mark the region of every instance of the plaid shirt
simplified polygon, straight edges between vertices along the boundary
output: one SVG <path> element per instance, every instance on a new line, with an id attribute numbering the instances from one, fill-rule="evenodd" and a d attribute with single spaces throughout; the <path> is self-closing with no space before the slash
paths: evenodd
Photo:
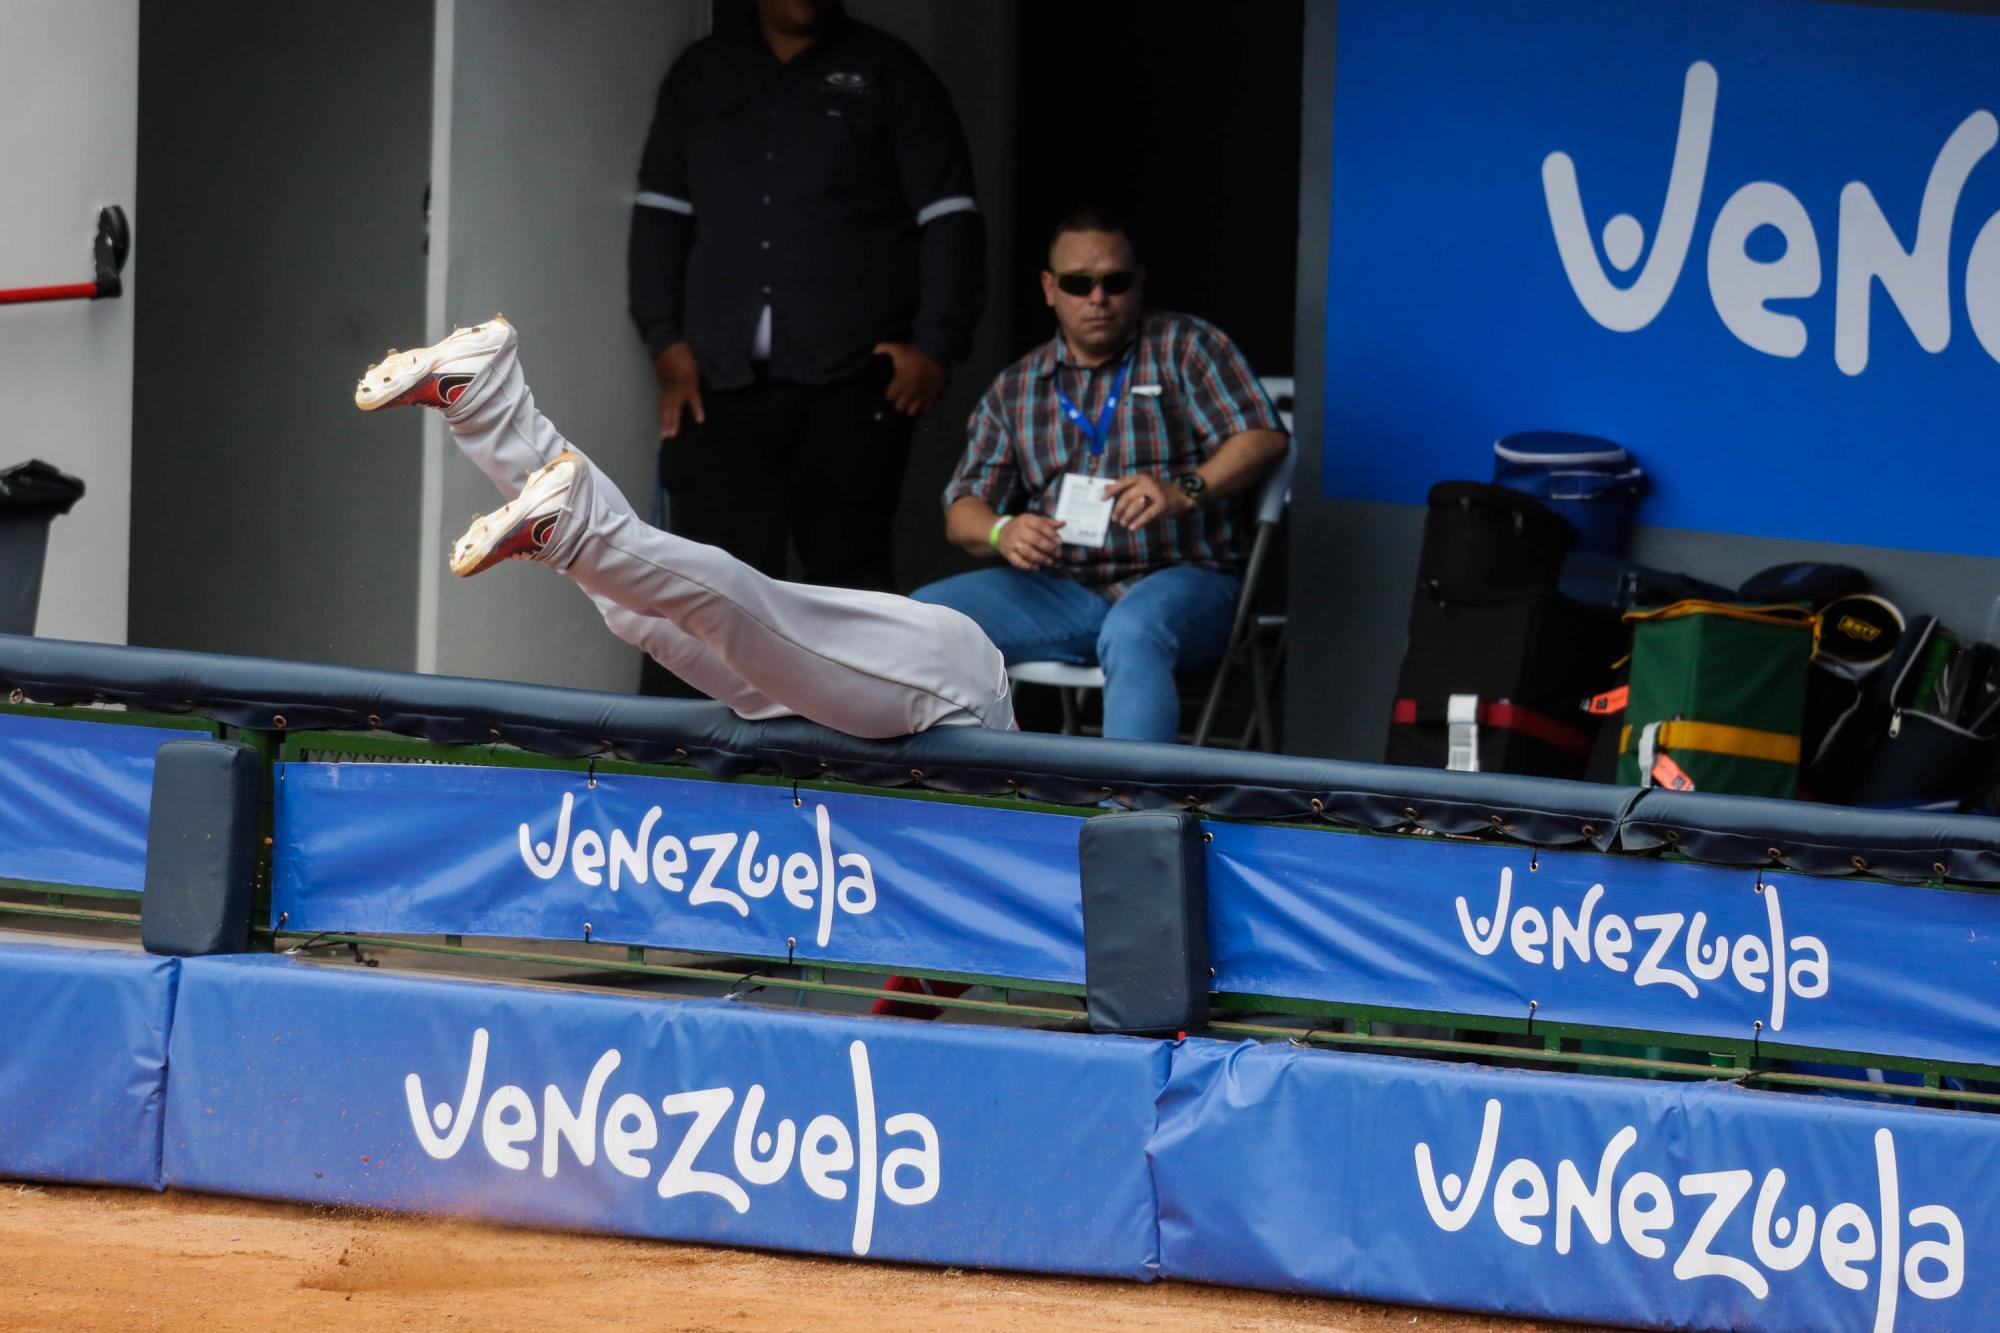
<path id="1" fill-rule="evenodd" d="M 1062 476 L 1071 471 L 1116 476 L 1145 471 L 1167 480 L 1195 469 L 1232 436 L 1251 430 L 1283 431 L 1282 423 L 1238 349 L 1219 329 L 1190 316 L 1154 311 L 1143 316 L 1134 345 L 1096 368 L 1075 365 L 1060 334 L 1001 373 L 970 418 L 968 450 L 942 496 L 946 507 L 965 496 L 980 497 L 1002 514 L 1033 512 L 1052 517 Z M 1190 514 L 1129 531 L 1113 523 L 1101 549 L 1065 544 L 1049 571 L 1076 579 L 1115 598 L 1144 575 L 1172 565 L 1187 564 L 1234 572 L 1241 564 L 1253 490 L 1206 503 Z M 1095 423 L 1122 363 L 1132 361 L 1101 459 L 1092 460 L 1086 434 L 1065 416 L 1057 399 L 1058 384 L 1088 419 Z"/>

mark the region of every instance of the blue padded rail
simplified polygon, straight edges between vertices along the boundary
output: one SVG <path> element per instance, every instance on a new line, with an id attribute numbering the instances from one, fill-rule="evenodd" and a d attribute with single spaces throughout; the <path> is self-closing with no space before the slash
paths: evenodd
<path id="1" fill-rule="evenodd" d="M 0 686 L 45 704 L 109 699 L 156 710 L 190 712 L 253 729 L 374 728 L 448 744 L 504 742 L 552 755 L 611 753 L 642 762 L 689 763 L 723 775 L 756 771 L 1090 806 L 1109 800 L 1135 808 L 1180 808 L 1229 817 L 1324 820 L 1359 828 L 1486 836 L 1540 846 L 1620 847 L 1634 816 L 1632 851 L 1672 845 L 1692 855 L 1740 865 L 1772 864 L 1818 875 L 1868 874 L 1896 880 L 2000 885 L 2000 819 L 1878 812 L 1708 796 L 1679 801 L 1664 793 L 1513 775 L 1460 773 L 1130 742 L 945 728 L 898 740 L 863 741 L 803 721 L 745 722 L 718 704 L 164 650 L 0 636 Z"/>
<path id="2" fill-rule="evenodd" d="M 888 1259 L 1151 1278 L 1157 1274 L 1156 1212 L 1145 1150 L 1170 1050 L 1134 1039 L 838 1017 L 725 1003 L 604 996 L 326 968 L 270 957 L 186 959 L 174 1036 L 164 1166 L 167 1183 L 182 1188 L 401 1210 L 460 1212 L 498 1221 Z"/>
<path id="3" fill-rule="evenodd" d="M 167 1044 L 174 1003 L 178 963 L 132 950 L 0 942 L 0 1156 L 0 1177 L 160 1189 L 159 1151 L 165 1094 Z"/>
<path id="4" fill-rule="evenodd" d="M 2000 1234 L 2000 1203 L 1989 1183 L 2000 1166 L 2000 1121 L 1990 1115 L 1677 1083 L 1512 1071 L 1273 1046 L 1190 1041 L 1177 1050 L 1152 1150 L 1160 1198 L 1162 1268 L 1167 1277 L 1640 1327 L 1802 1333 L 1854 1329 L 1984 1332 L 2000 1322 L 2000 1269 L 1987 1261 Z"/>

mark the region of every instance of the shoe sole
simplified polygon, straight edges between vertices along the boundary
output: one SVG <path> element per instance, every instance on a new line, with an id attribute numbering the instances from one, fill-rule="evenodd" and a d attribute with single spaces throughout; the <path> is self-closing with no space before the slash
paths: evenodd
<path id="1" fill-rule="evenodd" d="M 506 344 L 513 328 L 503 316 L 497 315 L 492 319 L 466 329 L 457 330 L 432 346 L 393 354 L 370 366 L 357 385 L 354 395 L 355 404 L 361 411 L 373 411 L 397 405 L 408 392 L 422 383 L 439 363 L 459 356 L 498 351 Z"/>
<path id="2" fill-rule="evenodd" d="M 524 523 L 521 516 L 542 506 L 553 493 L 570 489 L 579 457 L 568 449 L 528 477 L 518 498 L 475 520 L 454 546 L 449 561 L 452 574 L 468 578 L 508 559 L 531 558 L 546 548 L 561 512 L 545 515 L 531 523 Z"/>

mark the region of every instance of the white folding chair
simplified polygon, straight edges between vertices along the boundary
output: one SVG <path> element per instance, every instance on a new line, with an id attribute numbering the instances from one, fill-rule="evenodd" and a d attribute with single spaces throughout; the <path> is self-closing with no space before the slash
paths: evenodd
<path id="1" fill-rule="evenodd" d="M 1271 670 L 1277 657 L 1265 654 L 1265 641 L 1274 639 L 1281 649 L 1286 623 L 1284 614 L 1257 614 L 1254 598 L 1270 557 L 1271 548 L 1289 501 L 1297 450 L 1292 437 L 1295 384 L 1291 377 L 1264 377 L 1259 380 L 1288 432 L 1286 455 L 1261 485 L 1257 496 L 1254 533 L 1227 647 L 1216 667 L 1192 742 L 1207 745 L 1226 684 L 1235 666 L 1246 659 L 1252 671 L 1253 700 L 1251 720 L 1239 747 L 1269 749 L 1277 740 L 1270 699 Z M 1089 692 L 1103 690 L 1105 679 L 1101 666 L 1037 660 L 1012 664 L 1007 671 L 1013 683 L 1051 686 L 1059 691 L 1063 734 L 1080 734 L 1082 714 Z"/>

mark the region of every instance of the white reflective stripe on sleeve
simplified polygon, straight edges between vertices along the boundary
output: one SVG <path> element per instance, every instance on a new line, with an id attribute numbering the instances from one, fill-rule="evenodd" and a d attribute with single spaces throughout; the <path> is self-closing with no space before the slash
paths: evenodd
<path id="1" fill-rule="evenodd" d="M 642 191 L 637 194 L 634 201 L 637 206 L 660 209 L 692 217 L 694 211 L 692 204 L 688 201 L 668 195 L 649 191 Z"/>
<path id="2" fill-rule="evenodd" d="M 954 196 L 940 199 L 926 206 L 917 213 L 916 218 L 917 225 L 921 227 L 941 217 L 960 212 L 977 212 L 976 201 L 970 196 Z"/>

